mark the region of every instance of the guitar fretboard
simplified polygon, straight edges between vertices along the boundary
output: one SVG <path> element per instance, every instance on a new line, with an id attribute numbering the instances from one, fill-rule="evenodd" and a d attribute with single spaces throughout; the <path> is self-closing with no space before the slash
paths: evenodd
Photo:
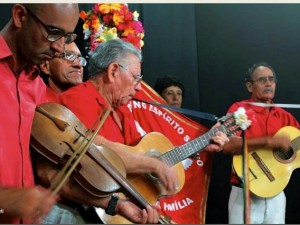
<path id="1" fill-rule="evenodd" d="M 174 148 L 167 152 L 162 155 L 161 154 L 161 159 L 170 166 L 172 166 L 182 161 L 192 155 L 203 150 L 205 147 L 211 143 L 211 138 L 214 136 L 217 131 L 221 131 L 226 134 L 226 128 L 222 125 L 220 126 L 215 128 L 206 133 L 205 134 L 198 137 L 193 140 L 182 145 Z"/>

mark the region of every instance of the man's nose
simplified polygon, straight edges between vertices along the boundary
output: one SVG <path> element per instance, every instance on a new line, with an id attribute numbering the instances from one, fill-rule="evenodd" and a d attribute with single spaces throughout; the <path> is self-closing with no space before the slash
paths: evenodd
<path id="1" fill-rule="evenodd" d="M 178 99 L 178 95 L 177 94 L 173 94 L 173 99 L 177 100 Z"/>
<path id="2" fill-rule="evenodd" d="M 135 85 L 135 90 L 137 91 L 141 91 L 142 89 L 141 83 L 140 82 Z"/>
<path id="3" fill-rule="evenodd" d="M 65 38 L 61 38 L 56 41 L 51 43 L 50 47 L 56 51 L 54 52 L 63 53 L 65 52 Z"/>

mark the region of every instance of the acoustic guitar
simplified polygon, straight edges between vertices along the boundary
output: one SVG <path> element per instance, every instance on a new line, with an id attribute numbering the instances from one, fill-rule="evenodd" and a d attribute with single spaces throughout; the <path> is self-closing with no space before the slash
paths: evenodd
<path id="1" fill-rule="evenodd" d="M 271 148 L 259 149 L 249 152 L 249 163 L 248 161 L 249 169 L 248 171 L 249 175 L 249 190 L 256 195 L 260 197 L 267 198 L 272 197 L 280 193 L 287 185 L 290 179 L 292 173 L 295 169 L 300 167 L 300 156 L 298 155 L 298 151 L 300 147 L 300 132 L 296 127 L 287 126 L 280 129 L 274 136 L 275 137 L 279 135 L 286 135 L 290 138 L 291 142 L 290 148 L 286 152 L 281 149 L 273 149 Z M 233 166 L 235 171 L 239 177 L 242 177 L 242 155 L 235 155 L 233 158 Z"/>
<path id="2" fill-rule="evenodd" d="M 191 141 L 180 146 L 174 147 L 169 139 L 162 134 L 157 132 L 151 132 L 144 136 L 136 146 L 128 146 L 121 144 L 119 144 L 124 150 L 148 155 L 158 157 L 167 164 L 174 167 L 178 175 L 180 187 L 177 191 L 178 192 L 182 189 L 185 179 L 185 174 L 183 166 L 180 162 L 198 152 L 202 152 L 205 147 L 211 143 L 211 139 L 217 131 L 221 131 L 229 136 L 234 134 L 242 128 L 249 127 L 250 123 L 247 119 L 244 108 L 241 108 L 236 112 L 223 117 L 218 120 L 221 124 L 221 125 L 198 137 Z M 140 195 L 144 197 L 150 204 L 155 204 L 159 198 L 168 195 L 165 189 L 158 179 L 152 174 L 140 175 L 142 174 L 131 174 L 126 177 Z M 96 212 L 103 222 L 107 224 L 129 224 L 132 223 L 119 215 L 113 216 L 105 214 L 104 210 L 100 208 L 96 208 Z M 125 196 L 120 193 L 119 196 L 124 198 Z"/>

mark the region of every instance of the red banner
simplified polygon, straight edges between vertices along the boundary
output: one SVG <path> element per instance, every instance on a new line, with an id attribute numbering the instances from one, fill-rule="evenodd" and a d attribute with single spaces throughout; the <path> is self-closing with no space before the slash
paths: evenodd
<path id="1" fill-rule="evenodd" d="M 200 157 L 194 159 L 188 158 L 182 161 L 185 172 L 185 181 L 184 186 L 180 192 L 172 196 L 170 196 L 160 199 L 160 204 L 164 215 L 170 216 L 173 221 L 182 224 L 204 224 L 205 222 L 206 203 L 210 179 L 213 153 L 201 152 L 199 155 Z M 133 100 L 127 105 L 131 112 L 133 113 L 138 130 L 142 135 L 154 131 L 162 133 L 171 141 L 174 146 L 182 145 L 207 132 L 207 128 L 201 125 L 181 114 L 161 107 Z M 138 92 L 135 97 L 142 100 L 164 104 L 166 103 L 152 88 L 142 81 L 143 91 Z"/>

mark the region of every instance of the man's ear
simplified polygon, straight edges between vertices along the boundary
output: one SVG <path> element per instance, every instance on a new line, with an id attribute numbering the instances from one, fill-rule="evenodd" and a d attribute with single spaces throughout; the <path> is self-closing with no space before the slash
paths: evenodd
<path id="1" fill-rule="evenodd" d="M 119 70 L 120 72 L 119 68 L 120 66 L 116 63 L 112 63 L 108 66 L 107 71 L 107 77 L 109 81 L 109 82 L 113 83 L 115 79 L 119 74 Z"/>
<path id="2" fill-rule="evenodd" d="M 51 75 L 50 74 L 50 70 L 49 61 L 47 61 L 44 63 L 39 65 L 39 67 L 43 73 Z"/>
<path id="3" fill-rule="evenodd" d="M 252 93 L 253 91 L 253 83 L 248 81 L 246 83 L 246 87 L 249 93 Z"/>
<path id="4" fill-rule="evenodd" d="M 20 28 L 21 28 L 24 21 L 28 19 L 28 13 L 26 14 L 25 10 L 26 10 L 24 6 L 20 4 L 16 4 L 13 6 L 12 13 L 12 21 L 15 26 L 15 27 Z"/>

